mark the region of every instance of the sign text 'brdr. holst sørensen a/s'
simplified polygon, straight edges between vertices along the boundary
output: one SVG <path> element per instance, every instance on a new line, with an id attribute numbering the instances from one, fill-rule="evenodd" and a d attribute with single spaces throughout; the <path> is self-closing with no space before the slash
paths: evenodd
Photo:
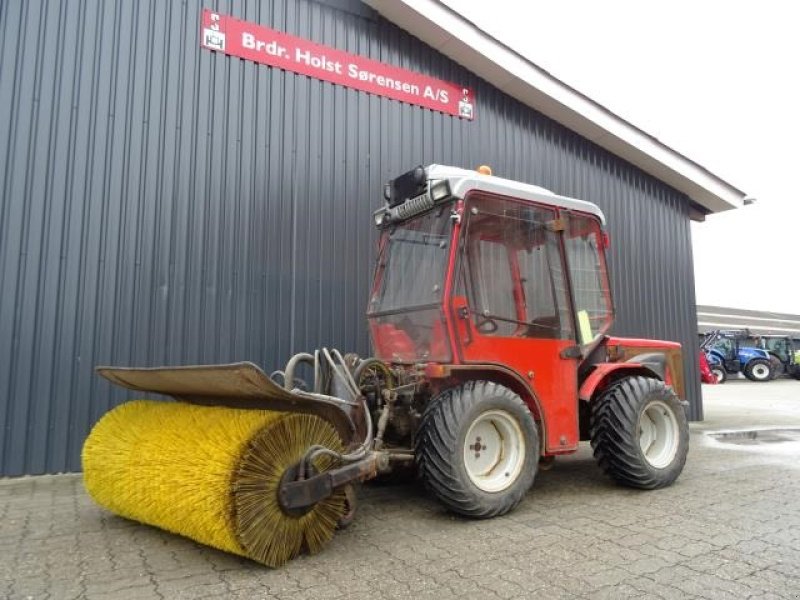
<path id="1" fill-rule="evenodd" d="M 243 21 L 205 9 L 202 14 L 201 45 L 205 48 L 271 66 L 412 104 L 470 120 L 474 119 L 474 98 L 471 89 L 370 59 L 318 44 L 259 25 Z"/>

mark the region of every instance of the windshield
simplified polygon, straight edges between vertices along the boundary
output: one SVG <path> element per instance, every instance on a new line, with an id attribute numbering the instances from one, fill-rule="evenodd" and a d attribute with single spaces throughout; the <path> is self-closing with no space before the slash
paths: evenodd
<path id="1" fill-rule="evenodd" d="M 449 210 L 448 204 L 383 232 L 375 285 L 369 308 L 370 315 L 405 308 L 429 306 L 441 302 L 444 276 L 450 243 Z"/>
<path id="2" fill-rule="evenodd" d="M 450 204 L 446 204 L 420 216 L 386 230 L 382 233 L 381 244 L 372 295 L 370 299 L 368 312 L 375 356 L 394 362 L 435 361 L 450 361 L 450 350 L 441 310 L 445 272 L 448 262 L 451 235 Z"/>

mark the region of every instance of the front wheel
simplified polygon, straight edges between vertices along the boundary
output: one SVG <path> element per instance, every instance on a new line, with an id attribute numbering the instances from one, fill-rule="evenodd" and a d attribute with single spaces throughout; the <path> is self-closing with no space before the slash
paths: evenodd
<path id="1" fill-rule="evenodd" d="M 768 360 L 764 359 L 753 359 L 747 363 L 744 369 L 744 375 L 750 380 L 756 382 L 762 382 L 771 381 L 773 372 L 772 366 Z"/>
<path id="2" fill-rule="evenodd" d="M 489 518 L 507 513 L 519 504 L 532 484 L 535 476 L 539 454 L 539 438 L 534 420 L 520 396 L 504 386 L 488 381 L 474 381 L 446 391 L 431 400 L 424 413 L 415 444 L 415 453 L 419 475 L 428 489 L 437 499 L 454 512 L 474 518 Z"/>
<path id="3" fill-rule="evenodd" d="M 716 383 L 719 384 L 725 383 L 727 379 L 727 373 L 722 365 L 715 364 L 711 366 L 711 371 L 716 380 Z"/>
<path id="4" fill-rule="evenodd" d="M 593 402 L 590 422 L 591 442 L 598 464 L 610 477 L 620 484 L 642 489 L 656 489 L 672 484 L 682 471 L 688 451 L 689 435 L 688 424 L 683 406 L 672 388 L 658 379 L 637 376 L 625 378 L 614 384 Z"/>

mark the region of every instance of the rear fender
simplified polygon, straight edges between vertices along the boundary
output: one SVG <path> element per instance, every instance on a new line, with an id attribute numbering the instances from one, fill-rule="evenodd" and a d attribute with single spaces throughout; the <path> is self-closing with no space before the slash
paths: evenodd
<path id="1" fill-rule="evenodd" d="M 594 369 L 581 385 L 579 391 L 579 396 L 580 400 L 587 402 L 591 400 L 597 392 L 606 388 L 614 382 L 625 377 L 640 375 L 646 377 L 655 378 L 663 381 L 665 378 L 655 371 L 648 365 L 632 362 L 627 362 L 623 363 L 604 363 L 596 365 Z"/>
<path id="2" fill-rule="evenodd" d="M 541 451 L 546 447 L 546 428 L 544 424 L 544 418 L 540 403 L 530 386 L 515 372 L 499 365 L 489 364 L 479 365 L 454 365 L 448 367 L 449 382 L 445 387 L 452 385 L 461 385 L 469 381 L 480 380 L 493 381 L 510 389 L 520 396 L 523 401 L 527 405 L 539 428 Z"/>

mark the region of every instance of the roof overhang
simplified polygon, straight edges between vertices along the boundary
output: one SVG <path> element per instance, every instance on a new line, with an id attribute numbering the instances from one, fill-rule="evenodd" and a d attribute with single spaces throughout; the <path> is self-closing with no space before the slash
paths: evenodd
<path id="1" fill-rule="evenodd" d="M 715 213 L 743 206 L 745 193 L 564 83 L 520 55 L 438 0 L 363 0 L 389 20 L 514 98 L 542 113 L 687 195 L 702 210 L 696 210 L 692 217 L 699 220 L 704 212 Z"/>

